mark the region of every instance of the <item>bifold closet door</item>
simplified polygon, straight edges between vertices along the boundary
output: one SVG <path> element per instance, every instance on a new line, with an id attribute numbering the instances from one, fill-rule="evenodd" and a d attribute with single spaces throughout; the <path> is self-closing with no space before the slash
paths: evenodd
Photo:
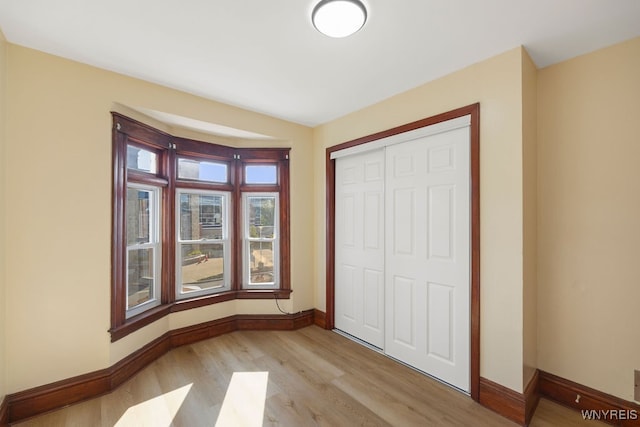
<path id="1" fill-rule="evenodd" d="M 383 149 L 373 151 L 336 159 L 335 193 L 335 327 L 378 348 L 382 348 L 384 344 L 384 179 L 385 173 Z"/>
<path id="2" fill-rule="evenodd" d="M 385 287 L 385 353 L 465 391 L 470 389 L 470 215 L 469 127 L 446 132 L 386 147 L 385 214 L 386 222 Z"/>

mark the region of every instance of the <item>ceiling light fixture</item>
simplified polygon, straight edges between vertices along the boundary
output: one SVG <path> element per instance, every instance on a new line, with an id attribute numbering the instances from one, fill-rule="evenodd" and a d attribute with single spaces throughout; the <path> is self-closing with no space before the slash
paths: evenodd
<path id="1" fill-rule="evenodd" d="M 314 8 L 312 14 L 312 20 L 313 24 L 318 31 L 330 37 L 339 38 L 346 37 L 356 32 L 362 28 L 366 21 L 367 17 L 367 12 L 363 3 L 359 0 L 321 0 Z"/>

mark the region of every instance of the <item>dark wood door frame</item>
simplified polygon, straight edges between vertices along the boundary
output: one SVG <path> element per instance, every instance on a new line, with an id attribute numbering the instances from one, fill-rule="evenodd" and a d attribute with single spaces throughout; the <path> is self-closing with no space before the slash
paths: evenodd
<path id="1" fill-rule="evenodd" d="M 471 305 L 470 320 L 470 388 L 471 396 L 475 401 L 479 401 L 480 365 L 480 191 L 479 181 L 480 155 L 479 145 L 480 127 L 480 104 L 476 103 L 471 105 L 363 137 L 334 146 L 326 149 L 326 329 L 333 329 L 335 325 L 335 176 L 335 160 L 331 160 L 331 154 L 336 151 L 360 145 L 460 117 L 470 115 L 470 164 L 471 186 Z"/>

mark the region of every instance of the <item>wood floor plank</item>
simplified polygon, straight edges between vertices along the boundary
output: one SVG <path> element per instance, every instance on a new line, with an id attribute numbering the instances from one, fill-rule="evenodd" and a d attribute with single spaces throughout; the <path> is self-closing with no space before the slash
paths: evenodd
<path id="1" fill-rule="evenodd" d="M 310 425 L 333 426 L 345 425 L 343 423 L 348 420 L 353 425 L 387 425 L 369 409 L 357 403 L 342 391 L 326 381 L 316 373 L 309 369 L 300 361 L 293 359 L 285 361 L 278 361 L 269 357 L 265 357 L 260 361 L 269 372 L 270 380 L 276 383 L 284 392 L 291 402 L 291 406 L 296 407 Z"/>
<path id="2" fill-rule="evenodd" d="M 238 331 L 174 349 L 151 364 L 110 394 L 65 408 L 16 424 L 23 427 L 90 426 L 215 426 L 234 374 L 256 373 L 255 377 L 267 382 L 263 395 L 247 393 L 264 405 L 262 425 L 267 426 L 417 426 L 511 426 L 515 424 L 483 407 L 464 394 L 333 332 L 311 326 L 297 331 Z M 578 413 L 542 399 L 531 423 L 531 427 L 600 425 L 594 421 L 585 422 Z M 243 400 L 242 404 L 253 404 Z"/>
<path id="3" fill-rule="evenodd" d="M 291 399 L 283 393 L 279 393 L 267 399 L 267 404 L 265 409 L 264 426 L 302 426 L 308 424 L 308 422 L 304 412 L 300 410 L 299 405 L 296 405 L 295 401 Z"/>
<path id="4" fill-rule="evenodd" d="M 610 425 L 603 422 L 595 420 L 584 420 L 580 412 L 571 410 L 557 403 L 542 398 L 539 404 L 534 417 L 529 427 L 558 427 L 556 426 L 571 427 L 587 426 L 592 427 L 605 427 Z"/>

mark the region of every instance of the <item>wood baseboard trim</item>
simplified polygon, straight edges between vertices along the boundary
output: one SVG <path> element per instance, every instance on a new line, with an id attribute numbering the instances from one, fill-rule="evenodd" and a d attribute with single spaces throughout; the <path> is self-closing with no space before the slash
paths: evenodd
<path id="1" fill-rule="evenodd" d="M 109 369 L 106 369 L 67 379 L 8 395 L 8 422 L 11 423 L 25 419 L 29 417 L 93 397 L 101 395 L 109 391 L 110 387 Z"/>
<path id="2" fill-rule="evenodd" d="M 540 395 L 577 411 L 594 411 L 601 417 L 600 421 L 619 426 L 640 426 L 640 405 L 616 397 L 577 383 L 540 370 L 540 375 L 538 388 Z"/>
<path id="3" fill-rule="evenodd" d="M 7 400 L 6 396 L 4 396 L 0 405 L 0 427 L 3 427 L 8 426 L 8 409 Z"/>
<path id="4" fill-rule="evenodd" d="M 173 346 L 170 337 L 171 331 L 157 338 L 115 364 L 107 369 L 109 381 L 107 389 L 98 394 L 105 394 L 115 389 L 145 367 L 166 353 L 173 348 L 179 345 Z"/>
<path id="5" fill-rule="evenodd" d="M 539 401 L 538 386 L 539 376 L 538 372 L 536 372 L 525 389 L 525 393 L 519 393 L 501 385 L 482 377 L 480 378 L 479 403 L 499 414 L 517 423 L 522 426 L 527 426 L 532 418 Z"/>
<path id="6" fill-rule="evenodd" d="M 525 409 L 525 425 L 529 425 L 529 424 L 532 419 L 539 402 L 540 398 L 539 387 L 539 383 L 540 373 L 537 369 L 536 371 L 525 389 L 524 395 Z"/>
<path id="7" fill-rule="evenodd" d="M 0 408 L 0 426 L 19 421 L 111 392 L 142 369 L 172 349 L 177 347 L 238 330 L 294 330 L 314 324 L 315 311 L 311 309 L 299 313 L 288 315 L 236 315 L 204 323 L 170 331 L 108 368 L 15 393 L 6 396 Z"/>
<path id="8" fill-rule="evenodd" d="M 522 426 L 525 425 L 525 400 L 524 395 L 480 376 L 479 403 L 484 406 L 505 417 L 517 423 Z"/>
<path id="9" fill-rule="evenodd" d="M 315 308 L 314 313 L 314 324 L 324 329 L 327 329 L 326 318 L 326 313 Z"/>

